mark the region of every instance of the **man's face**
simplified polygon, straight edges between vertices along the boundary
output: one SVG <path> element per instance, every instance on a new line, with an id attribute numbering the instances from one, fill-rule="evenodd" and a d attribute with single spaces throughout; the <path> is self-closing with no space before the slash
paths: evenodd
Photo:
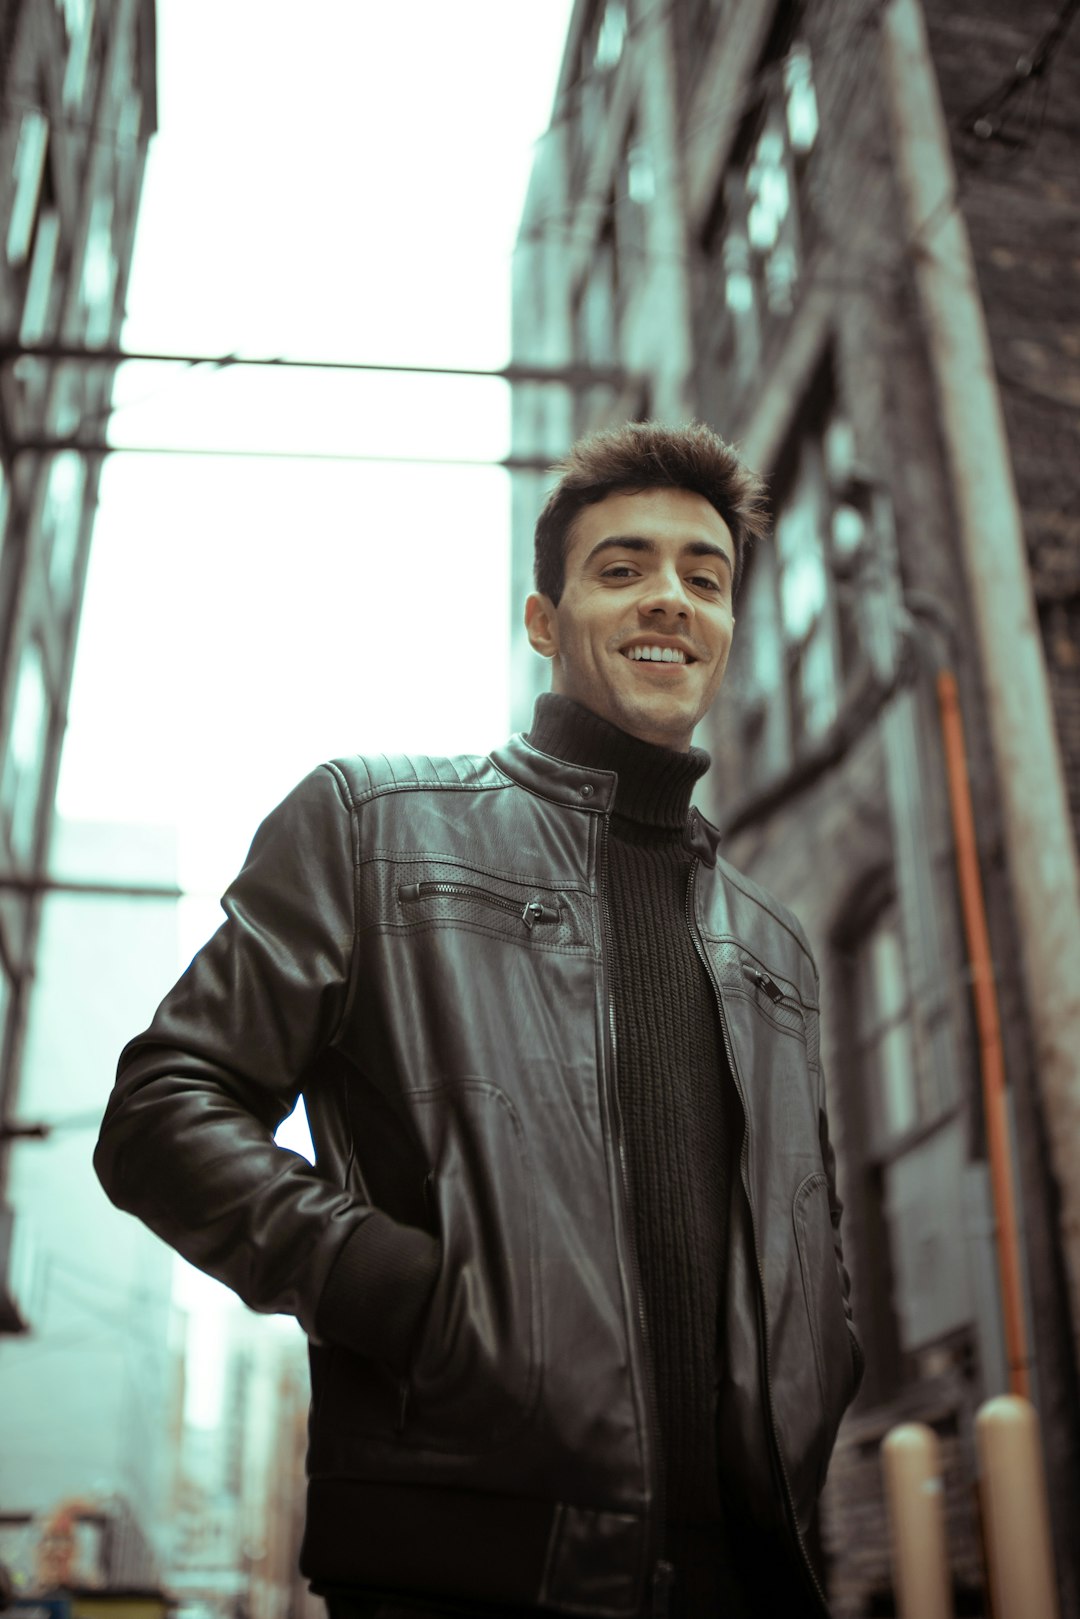
<path id="1" fill-rule="evenodd" d="M 726 522 L 702 495 L 679 489 L 657 489 L 631 494 L 613 494 L 579 514 L 568 541 L 563 594 L 556 608 L 545 595 L 531 594 L 526 605 L 526 624 L 532 646 L 553 660 L 552 691 L 571 697 L 638 738 L 684 751 L 689 748 L 695 725 L 709 708 L 723 678 L 732 637 L 732 585 L 736 547 Z"/>

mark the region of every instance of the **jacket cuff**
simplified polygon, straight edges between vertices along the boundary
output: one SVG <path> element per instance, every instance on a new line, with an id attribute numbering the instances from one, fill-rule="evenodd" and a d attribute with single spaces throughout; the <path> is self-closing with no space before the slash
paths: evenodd
<path id="1" fill-rule="evenodd" d="M 441 1266 L 441 1244 L 420 1228 L 397 1223 L 379 1209 L 369 1214 L 346 1241 L 332 1267 L 316 1311 L 315 1325 L 318 1338 L 385 1363 L 398 1373 L 407 1370 L 412 1344 Z"/>

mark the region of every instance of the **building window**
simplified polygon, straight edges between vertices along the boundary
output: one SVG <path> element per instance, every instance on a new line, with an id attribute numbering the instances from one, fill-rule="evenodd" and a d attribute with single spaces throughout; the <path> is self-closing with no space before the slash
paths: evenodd
<path id="1" fill-rule="evenodd" d="M 30 110 L 23 114 L 14 160 L 13 173 L 15 189 L 6 242 L 7 257 L 13 266 L 24 264 L 29 256 L 45 169 L 49 130 L 48 120 L 40 111 Z"/>
<path id="2" fill-rule="evenodd" d="M 13 997 L 11 979 L 5 965 L 0 961 L 0 1064 L 2 1066 L 6 1052 L 6 1041 L 9 1015 Z M 0 1065 L 0 1094 L 10 1097 L 12 1093 L 5 1081 L 7 1077 Z"/>
<path id="3" fill-rule="evenodd" d="M 865 661 L 858 631 L 855 597 L 849 583 L 854 558 L 866 537 L 862 515 L 846 501 L 851 461 L 840 453 L 851 436 L 847 423 L 834 409 L 831 377 L 827 368 L 816 377 L 799 429 L 772 472 L 775 514 L 772 539 L 757 545 L 748 560 L 736 611 L 741 627 L 735 638 L 730 685 L 741 788 L 750 795 L 785 774 L 795 760 L 811 751 L 838 720 L 852 673 Z"/>
<path id="4" fill-rule="evenodd" d="M 0 806 L 8 827 L 12 851 L 26 863 L 33 853 L 48 721 L 48 702 L 43 658 L 37 642 L 32 640 L 24 647 L 20 664 L 11 726 L 0 785 Z"/>
<path id="5" fill-rule="evenodd" d="M 572 322 L 575 360 L 588 366 L 609 367 L 616 363 L 618 356 L 618 296 L 613 209 L 609 212 L 586 273 L 573 302 Z M 574 432 L 579 433 L 586 429 L 600 400 L 609 397 L 610 389 L 589 388 L 576 391 Z"/>
<path id="6" fill-rule="evenodd" d="M 32 259 L 20 327 L 20 340 L 25 346 L 39 343 L 50 334 L 50 320 L 56 267 L 60 243 L 60 223 L 58 211 L 51 207 L 43 209 L 37 222 Z"/>
<path id="7" fill-rule="evenodd" d="M 613 198 L 616 269 L 616 290 L 620 316 L 624 312 L 630 289 L 641 281 L 648 248 L 649 211 L 656 194 L 656 174 L 648 144 L 632 128 L 624 147 Z"/>
<path id="8" fill-rule="evenodd" d="M 592 52 L 593 67 L 599 72 L 609 73 L 618 65 L 623 53 L 628 33 L 628 18 L 625 0 L 607 0 L 598 14 L 599 23 Z"/>
<path id="9" fill-rule="evenodd" d="M 7 530 L 7 524 L 10 502 L 10 482 L 6 465 L 0 460 L 0 559 L 4 553 Z"/>
<path id="10" fill-rule="evenodd" d="M 811 56 L 807 45 L 801 41 L 795 43 L 785 59 L 783 73 L 785 122 L 787 127 L 787 143 L 795 164 L 807 156 L 815 144 L 819 128 L 817 100 L 813 80 Z"/>
<path id="11" fill-rule="evenodd" d="M 113 244 L 113 200 L 111 195 L 100 195 L 94 198 L 88 234 L 80 288 L 81 297 L 86 313 L 86 338 L 90 344 L 106 343 L 111 332 L 118 274 L 118 266 Z"/>
<path id="12" fill-rule="evenodd" d="M 849 958 L 852 993 L 847 1028 L 848 1061 L 844 1105 L 849 1228 L 853 1234 L 858 1320 L 867 1340 L 867 1403 L 887 1399 L 906 1383 L 967 1363 L 973 1346 L 975 1307 L 969 1263 L 967 1162 L 962 1121 L 935 1115 L 926 1098 L 898 897 L 890 894 L 865 918 L 853 940 Z"/>
<path id="13" fill-rule="evenodd" d="M 781 636 L 784 644 L 793 732 L 799 741 L 810 741 L 825 732 L 837 717 L 841 686 L 840 654 L 827 546 L 831 525 L 830 501 L 823 474 L 820 441 L 809 437 L 800 444 L 794 475 L 778 506 L 775 524 L 775 540 Z"/>
<path id="14" fill-rule="evenodd" d="M 596 151 L 602 134 L 614 73 L 623 57 L 629 32 L 629 18 L 625 0 L 601 0 L 594 7 L 583 35 L 576 73 L 570 87 L 575 103 L 576 114 L 571 125 L 570 169 L 573 182 L 580 186 L 584 181 L 592 154 Z"/>
<path id="15" fill-rule="evenodd" d="M 794 759 L 811 749 L 836 721 L 858 647 L 852 598 L 843 584 L 853 552 L 863 537 L 860 518 L 833 489 L 827 461 L 827 443 L 838 417 L 804 430 L 776 473 L 776 519 L 771 543 L 756 547 L 747 568 L 738 614 L 747 630 L 735 640 L 735 701 L 742 744 L 742 781 L 749 793 L 784 773 Z"/>
<path id="16" fill-rule="evenodd" d="M 739 667 L 737 698 L 745 753 L 753 774 L 743 773 L 748 791 L 782 775 L 789 765 L 792 752 L 788 703 L 781 698 L 785 685 L 785 660 L 777 591 L 775 551 L 764 543 L 757 549 L 741 590 L 737 646 L 743 657 Z"/>
<path id="17" fill-rule="evenodd" d="M 881 910 L 872 925 L 864 933 L 856 961 L 857 1049 L 857 1066 L 862 1077 L 870 1142 L 875 1156 L 883 1156 L 921 1121 L 910 996 L 897 911 L 895 903 Z"/>
<path id="18" fill-rule="evenodd" d="M 616 271 L 614 233 L 609 224 L 601 234 L 589 268 L 576 301 L 574 322 L 577 357 L 589 364 L 608 366 L 614 363 L 617 354 L 616 307 Z"/>
<path id="19" fill-rule="evenodd" d="M 57 9 L 63 19 L 69 38 L 75 38 L 85 28 L 91 11 L 91 0 L 56 0 Z"/>
<path id="20" fill-rule="evenodd" d="M 702 347 L 718 399 L 750 387 L 758 374 L 763 351 L 771 332 L 794 312 L 804 260 L 805 240 L 810 221 L 803 176 L 818 136 L 818 113 L 809 48 L 797 40 L 763 77 L 765 88 L 744 117 L 702 238 Z"/>
<path id="21" fill-rule="evenodd" d="M 794 293 L 799 264 L 797 222 L 780 110 L 770 107 L 765 125 L 756 143 L 746 180 L 746 234 L 751 251 L 751 265 L 756 271 L 762 289 L 764 306 L 771 314 L 788 316 L 794 308 Z"/>
<path id="22" fill-rule="evenodd" d="M 132 147 L 136 144 L 142 126 L 143 104 L 141 93 L 136 89 L 130 89 L 124 97 L 117 119 L 117 142 L 119 148 Z"/>
<path id="23" fill-rule="evenodd" d="M 86 479 L 85 459 L 76 451 L 63 451 L 53 456 L 49 471 L 42 517 L 42 538 L 48 557 L 49 588 L 56 601 L 66 607 L 70 601 L 83 515 L 83 501 Z"/>
<path id="24" fill-rule="evenodd" d="M 94 0 L 58 0 L 59 8 L 63 14 L 69 41 L 69 49 L 62 90 L 63 103 L 66 110 L 71 111 L 79 106 L 85 93 L 93 29 Z"/>

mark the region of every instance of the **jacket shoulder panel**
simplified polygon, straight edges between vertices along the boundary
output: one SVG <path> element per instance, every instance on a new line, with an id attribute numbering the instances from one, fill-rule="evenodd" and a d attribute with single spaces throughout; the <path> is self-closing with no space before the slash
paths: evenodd
<path id="1" fill-rule="evenodd" d="M 440 789 L 472 791 L 505 787 L 508 781 L 486 756 L 464 755 L 437 757 L 403 754 L 378 754 L 340 757 L 328 763 L 334 773 L 354 808 L 379 795 L 396 792 Z"/>
<path id="2" fill-rule="evenodd" d="M 802 924 L 793 912 L 762 887 L 718 855 L 716 862 L 717 877 L 736 889 L 750 904 L 783 929 L 800 951 L 816 985 L 818 981 L 818 971 L 812 949 Z"/>

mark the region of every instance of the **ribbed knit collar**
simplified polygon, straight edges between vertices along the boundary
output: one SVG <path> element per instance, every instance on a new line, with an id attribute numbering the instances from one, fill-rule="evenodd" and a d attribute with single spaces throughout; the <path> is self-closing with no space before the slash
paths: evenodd
<path id="1" fill-rule="evenodd" d="M 616 772 L 618 778 L 613 813 L 647 825 L 678 829 L 686 823 L 693 787 L 709 768 L 710 756 L 698 747 L 682 752 L 641 740 L 616 726 L 572 698 L 548 692 L 538 697 L 528 741 L 538 750 L 571 764 Z"/>

